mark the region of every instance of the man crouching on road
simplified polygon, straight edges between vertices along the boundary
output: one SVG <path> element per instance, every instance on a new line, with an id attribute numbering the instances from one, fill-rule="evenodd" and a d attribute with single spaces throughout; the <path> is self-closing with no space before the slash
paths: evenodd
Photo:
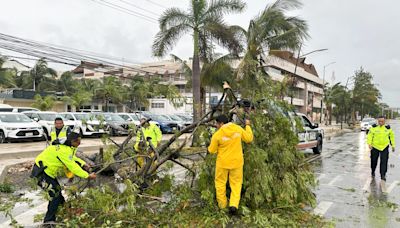
<path id="1" fill-rule="evenodd" d="M 211 153 L 217 153 L 216 167 L 215 172 L 215 184 L 218 206 L 222 209 L 227 207 L 226 186 L 229 176 L 229 182 L 231 190 L 229 205 L 229 213 L 233 215 L 237 214 L 240 198 L 243 179 L 243 167 L 244 163 L 242 147 L 242 140 L 247 143 L 253 142 L 253 135 L 249 120 L 246 120 L 246 125 L 245 129 L 233 123 L 229 123 L 228 117 L 224 115 L 216 117 L 217 125 L 217 130 L 212 137 L 210 145 L 207 150 Z"/>
<path id="2" fill-rule="evenodd" d="M 389 145 L 391 145 L 393 153 L 395 150 L 395 139 L 393 130 L 391 129 L 389 125 L 385 125 L 385 119 L 383 116 L 378 118 L 378 125 L 374 125 L 369 130 L 367 138 L 367 142 L 371 151 L 371 175 L 373 179 L 375 176 L 375 171 L 378 161 L 379 156 L 380 158 L 380 165 L 381 185 L 383 188 L 386 180 L 386 176 L 388 160 L 389 156 Z"/>
<path id="3" fill-rule="evenodd" d="M 65 143 L 58 145 L 52 145 L 48 147 L 36 157 L 34 166 L 33 167 L 31 177 L 38 179 L 38 184 L 42 189 L 47 190 L 51 198 L 49 202 L 47 211 L 43 223 L 48 224 L 56 221 L 56 213 L 59 205 L 64 203 L 64 198 L 62 195 L 62 190 L 57 178 L 59 176 L 63 173 L 69 171 L 79 177 L 87 179 L 95 179 L 97 174 L 93 173 L 88 174 L 89 166 L 82 160 L 75 156 L 76 151 L 81 141 L 79 134 L 73 132 L 69 134 Z"/>

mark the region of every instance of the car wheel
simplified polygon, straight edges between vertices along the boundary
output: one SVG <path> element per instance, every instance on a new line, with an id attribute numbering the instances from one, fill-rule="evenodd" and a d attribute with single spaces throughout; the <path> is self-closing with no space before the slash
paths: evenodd
<path id="1" fill-rule="evenodd" d="M 318 137 L 317 146 L 313 148 L 313 153 L 316 154 L 320 154 L 322 150 L 322 148 L 323 142 L 322 137 Z"/>
<path id="2" fill-rule="evenodd" d="M 42 140 L 45 141 L 50 141 L 50 138 L 46 128 L 43 128 L 43 133 Z"/>
<path id="3" fill-rule="evenodd" d="M 3 131 L 0 131 L 0 144 L 3 143 L 7 142 L 6 141 L 5 135 Z"/>

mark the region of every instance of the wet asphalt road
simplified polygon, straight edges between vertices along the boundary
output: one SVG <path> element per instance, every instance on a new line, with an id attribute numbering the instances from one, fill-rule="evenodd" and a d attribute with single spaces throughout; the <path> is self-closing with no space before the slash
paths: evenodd
<path id="1" fill-rule="evenodd" d="M 366 141 L 366 136 L 365 132 L 358 132 L 347 133 L 331 139 L 327 138 L 324 143 L 324 148 L 320 158 L 314 161 L 312 165 L 319 183 L 315 191 L 318 200 L 317 207 L 314 212 L 334 221 L 337 227 L 400 227 L 400 213 L 397 208 L 400 203 L 400 151 L 390 152 L 388 166 L 387 181 L 386 183 L 387 193 L 382 193 L 380 185 L 379 162 L 376 173 L 376 178 L 373 180 L 370 176 L 371 171 L 370 166 L 369 150 Z M 400 144 L 400 121 L 393 121 L 389 123 L 394 128 L 396 141 Z"/>

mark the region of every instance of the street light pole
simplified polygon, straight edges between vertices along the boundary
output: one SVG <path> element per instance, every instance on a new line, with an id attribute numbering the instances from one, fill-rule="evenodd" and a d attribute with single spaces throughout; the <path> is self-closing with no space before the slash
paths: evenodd
<path id="1" fill-rule="evenodd" d="M 336 63 L 337 62 L 332 62 L 328 64 L 326 64 L 323 68 L 323 94 L 321 100 L 321 107 L 320 120 L 321 125 L 322 123 L 323 107 L 323 101 L 325 97 L 325 79 L 326 67 L 330 66 L 331 65 Z"/>

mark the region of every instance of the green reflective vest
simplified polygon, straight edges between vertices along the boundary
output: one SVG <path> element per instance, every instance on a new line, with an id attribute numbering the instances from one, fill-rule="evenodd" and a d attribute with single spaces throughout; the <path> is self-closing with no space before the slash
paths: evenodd
<path id="1" fill-rule="evenodd" d="M 393 130 L 389 127 L 385 126 L 378 126 L 372 127 L 369 130 L 369 132 L 367 137 L 367 141 L 368 145 L 370 145 L 374 148 L 380 151 L 383 151 L 386 147 L 390 145 L 394 148 L 395 146 L 395 139 Z"/>
<path id="2" fill-rule="evenodd" d="M 51 137 L 51 142 L 56 141 L 54 140 L 59 139 L 60 143 L 62 144 L 67 138 L 67 129 L 68 127 L 64 125 L 60 132 L 59 132 L 58 136 L 57 136 L 55 127 L 53 127 L 50 135 Z"/>
<path id="3" fill-rule="evenodd" d="M 82 159 L 75 156 L 77 148 L 69 146 L 63 145 L 50 145 L 42 152 L 36 157 L 35 162 L 39 167 L 39 161 L 42 161 L 43 165 L 47 167 L 44 171 L 49 177 L 55 178 L 62 175 L 65 171 L 69 171 L 79 177 L 84 178 L 88 178 L 89 174 L 81 168 L 86 164 Z"/>
<path id="4" fill-rule="evenodd" d="M 151 141 L 154 147 L 157 147 L 159 142 L 162 140 L 162 133 L 159 127 L 156 125 L 152 123 L 150 123 L 150 126 L 146 128 L 143 127 L 142 129 L 144 136 L 145 141 L 147 137 L 151 137 Z M 134 146 L 136 150 L 139 150 L 139 143 L 141 140 L 141 130 L 139 129 L 137 134 L 135 146 Z"/>

